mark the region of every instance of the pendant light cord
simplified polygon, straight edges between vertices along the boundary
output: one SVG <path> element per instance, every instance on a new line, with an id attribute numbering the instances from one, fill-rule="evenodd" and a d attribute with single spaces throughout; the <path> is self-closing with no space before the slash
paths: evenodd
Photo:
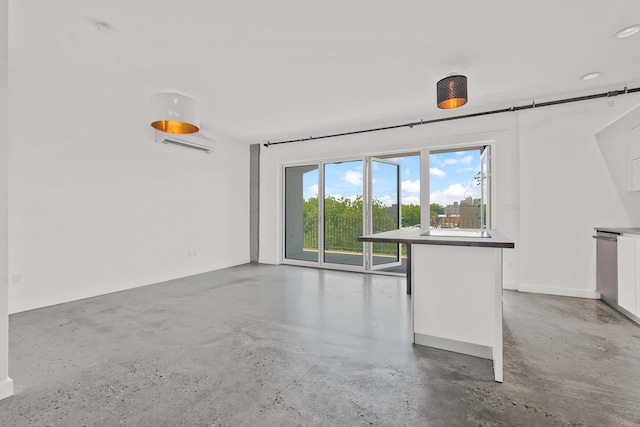
<path id="1" fill-rule="evenodd" d="M 311 136 L 304 138 L 274 142 L 269 142 L 262 144 L 266 147 L 277 145 L 301 142 L 360 134 L 402 128 L 407 127 L 412 128 L 416 126 L 456 120 L 497 114 L 531 109 L 563 104 L 602 98 L 613 97 L 630 93 L 640 92 L 640 88 L 627 89 L 626 87 L 621 90 L 618 90 L 596 94 L 578 97 L 568 98 L 540 103 L 535 103 L 535 101 L 528 105 L 518 106 L 463 115 L 426 120 L 382 127 L 351 131 L 340 133 L 317 136 Z"/>

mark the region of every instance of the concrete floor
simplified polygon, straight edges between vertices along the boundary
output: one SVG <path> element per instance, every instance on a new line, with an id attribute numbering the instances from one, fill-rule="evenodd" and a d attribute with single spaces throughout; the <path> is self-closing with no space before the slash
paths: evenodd
<path id="1" fill-rule="evenodd" d="M 192 277 L 10 316 L 10 374 L 15 381 L 16 395 L 0 402 L 0 426 L 11 426 L 423 426 L 503 425 L 508 426 L 554 426 L 558 425 L 621 426 L 640 424 L 640 329 L 599 301 L 505 292 L 505 383 L 493 382 L 491 361 L 412 345 L 410 337 L 409 299 L 402 278 L 284 266 L 246 265 Z"/>

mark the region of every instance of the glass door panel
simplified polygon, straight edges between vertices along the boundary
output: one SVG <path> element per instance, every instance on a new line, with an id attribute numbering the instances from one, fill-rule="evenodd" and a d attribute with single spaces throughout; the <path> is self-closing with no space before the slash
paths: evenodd
<path id="1" fill-rule="evenodd" d="M 400 182 L 400 163 L 377 159 L 371 159 L 371 204 L 370 208 L 371 228 L 370 232 L 375 233 L 400 229 L 401 223 Z M 396 265 L 400 265 L 401 261 L 400 245 L 393 243 L 372 243 L 371 262 L 372 269 L 378 268 L 385 268 Z"/>
<path id="2" fill-rule="evenodd" d="M 324 248 L 323 259 L 325 263 L 355 266 L 363 266 L 363 243 L 358 241 L 358 237 L 363 234 L 363 160 L 342 162 L 326 163 L 323 168 L 324 184 Z"/>
<path id="3" fill-rule="evenodd" d="M 285 167 L 285 225 L 284 229 L 285 237 L 285 259 L 318 262 L 318 228 L 318 165 L 304 165 L 306 166 Z"/>

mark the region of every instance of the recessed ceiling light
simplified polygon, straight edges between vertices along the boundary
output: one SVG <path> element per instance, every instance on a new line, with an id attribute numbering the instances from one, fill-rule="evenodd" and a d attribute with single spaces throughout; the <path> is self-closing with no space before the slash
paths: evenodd
<path id="1" fill-rule="evenodd" d="M 580 77 L 580 79 L 585 80 L 589 80 L 594 79 L 600 76 L 602 74 L 599 72 L 591 72 Z"/>
<path id="2" fill-rule="evenodd" d="M 635 24 L 637 25 L 630 26 L 619 31 L 615 33 L 615 37 L 621 38 L 625 38 L 633 35 L 640 31 L 640 24 Z"/>

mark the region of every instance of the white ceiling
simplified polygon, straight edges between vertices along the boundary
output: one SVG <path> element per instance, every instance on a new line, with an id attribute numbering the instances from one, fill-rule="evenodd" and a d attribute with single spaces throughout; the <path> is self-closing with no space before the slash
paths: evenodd
<path id="1" fill-rule="evenodd" d="M 551 100 L 566 94 L 587 94 L 637 86 L 640 81 L 640 34 L 624 39 L 612 37 L 617 30 L 640 22 L 640 0 L 539 0 L 530 2 L 507 0 L 407 1 L 357 0 L 346 1 L 256 0 L 105 0 L 101 1 L 71 0 L 10 0 L 9 47 L 10 88 L 13 76 L 28 77 L 33 84 L 20 86 L 21 91 L 37 90 L 43 101 L 69 109 L 99 105 L 114 109 L 126 109 L 127 116 L 147 126 L 149 96 L 159 91 L 176 91 L 195 97 L 200 106 L 202 131 L 210 136 L 246 143 L 257 143 L 377 126 L 512 106 L 523 102 Z M 435 107 L 435 83 L 452 71 L 469 77 L 469 104 L 457 110 L 441 111 Z M 595 80 L 583 81 L 578 77 L 595 70 L 604 73 Z M 100 31 L 95 22 L 108 23 L 113 31 Z"/>

